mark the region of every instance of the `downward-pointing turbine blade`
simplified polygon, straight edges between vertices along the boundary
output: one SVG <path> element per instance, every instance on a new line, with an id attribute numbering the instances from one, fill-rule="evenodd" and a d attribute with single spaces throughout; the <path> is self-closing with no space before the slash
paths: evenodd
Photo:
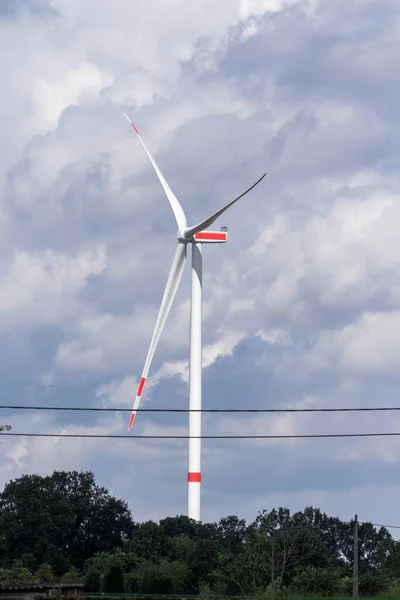
<path id="1" fill-rule="evenodd" d="M 120 106 L 119 108 L 129 123 L 139 139 L 152 164 L 164 190 L 168 199 L 174 215 L 178 229 L 183 230 L 186 226 L 186 217 L 181 205 L 169 186 L 155 161 L 149 152 L 137 129 Z"/>
<path id="2" fill-rule="evenodd" d="M 229 208 L 241 198 L 249 192 L 257 185 L 261 182 L 266 175 L 265 172 L 253 185 L 240 195 L 232 201 L 206 219 L 200 223 L 190 228 L 186 228 L 184 232 L 186 238 L 189 238 L 195 234 L 211 226 L 219 216 L 225 212 Z"/>
<path id="3" fill-rule="evenodd" d="M 175 254 L 169 274 L 157 318 L 155 327 L 139 384 L 128 427 L 130 431 L 134 421 L 136 412 L 139 406 L 141 398 L 151 364 L 157 345 L 179 285 L 184 267 L 186 258 L 186 244 L 179 241 Z"/>

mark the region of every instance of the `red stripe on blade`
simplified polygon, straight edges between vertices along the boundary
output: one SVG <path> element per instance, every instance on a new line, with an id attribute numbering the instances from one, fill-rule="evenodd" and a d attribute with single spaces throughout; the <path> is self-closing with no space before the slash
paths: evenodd
<path id="1" fill-rule="evenodd" d="M 139 398 L 142 394 L 145 383 L 146 382 L 146 378 L 141 378 L 138 388 L 137 393 L 137 395 Z"/>
<path id="2" fill-rule="evenodd" d="M 202 231 L 204 232 L 199 232 L 194 235 L 195 240 L 220 240 L 222 241 L 227 239 L 227 233 L 225 232 L 208 232 Z"/>
<path id="3" fill-rule="evenodd" d="M 133 123 L 131 121 L 130 123 L 136 134 L 140 135 L 137 129 Z"/>
<path id="4" fill-rule="evenodd" d="M 128 428 L 128 430 L 130 430 L 134 422 L 135 416 L 135 415 L 133 412 L 130 417 Z"/>
<path id="5" fill-rule="evenodd" d="M 201 481 L 201 473 L 199 472 L 189 472 L 188 475 L 188 482 L 195 482 L 200 483 Z"/>

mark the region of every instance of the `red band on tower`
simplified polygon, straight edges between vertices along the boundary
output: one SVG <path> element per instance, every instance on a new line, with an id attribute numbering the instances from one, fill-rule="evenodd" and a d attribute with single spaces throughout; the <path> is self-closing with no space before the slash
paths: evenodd
<path id="1" fill-rule="evenodd" d="M 130 417 L 129 423 L 128 426 L 128 430 L 130 430 L 134 422 L 135 416 L 135 415 L 133 412 Z"/>
<path id="2" fill-rule="evenodd" d="M 146 378 L 141 378 L 138 388 L 137 393 L 137 395 L 139 398 L 142 394 L 145 383 L 146 382 Z"/>
<path id="3" fill-rule="evenodd" d="M 195 483 L 200 483 L 201 481 L 201 473 L 199 472 L 189 472 L 188 475 L 188 482 L 190 483 L 197 482 Z"/>

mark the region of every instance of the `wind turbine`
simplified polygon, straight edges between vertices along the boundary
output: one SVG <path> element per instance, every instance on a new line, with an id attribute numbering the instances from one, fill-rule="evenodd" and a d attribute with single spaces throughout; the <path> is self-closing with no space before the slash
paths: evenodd
<path id="1" fill-rule="evenodd" d="M 188 227 L 184 211 L 148 150 L 138 130 L 121 107 L 119 107 L 140 141 L 152 164 L 168 199 L 176 221 L 178 242 L 161 303 L 154 330 L 130 418 L 128 428 L 130 430 L 134 422 L 146 382 L 153 357 L 161 334 L 179 285 L 185 264 L 188 243 L 192 245 L 192 265 L 190 328 L 189 389 L 189 437 L 188 460 L 188 517 L 200 522 L 201 460 L 201 418 L 202 396 L 202 243 L 223 243 L 227 241 L 227 229 L 222 227 L 220 231 L 205 231 L 223 213 L 258 184 L 265 177 L 266 173 L 243 193 L 216 212 L 196 225 Z"/>

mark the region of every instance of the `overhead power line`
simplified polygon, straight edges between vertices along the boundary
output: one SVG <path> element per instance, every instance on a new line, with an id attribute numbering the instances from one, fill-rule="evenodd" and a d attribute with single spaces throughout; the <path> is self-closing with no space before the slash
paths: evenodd
<path id="1" fill-rule="evenodd" d="M 336 438 L 358 438 L 381 437 L 400 437 L 400 432 L 377 432 L 355 433 L 310 434 L 276 435 L 204 435 L 200 436 L 178 435 L 140 434 L 139 435 L 97 434 L 61 433 L 35 433 L 13 432 L 0 433 L 0 436 L 18 437 L 59 438 L 90 438 L 113 439 L 209 439 L 303 439 Z"/>
<path id="2" fill-rule="evenodd" d="M 305 524 L 305 525 L 281 527 L 273 531 L 275 532 L 273 533 L 288 532 L 305 530 L 309 530 L 313 528 L 313 525 L 309 524 Z M 374 523 L 367 521 L 358 521 L 358 525 L 372 525 L 373 527 L 377 527 L 389 529 L 400 529 L 400 525 L 385 525 Z M 342 521 L 342 523 L 349 525 L 354 525 L 354 520 L 352 521 Z"/>
<path id="3" fill-rule="evenodd" d="M 385 525 L 373 523 L 370 524 L 374 526 L 375 527 L 380 527 L 388 529 L 400 529 L 400 525 Z M 368 522 L 360 522 L 361 526 L 363 524 L 368 524 Z"/>
<path id="4" fill-rule="evenodd" d="M 276 534 L 297 531 L 304 531 L 302 530 L 308 531 L 314 528 L 312 524 L 305 524 L 305 525 L 282 527 L 280 527 L 273 532 Z M 400 529 L 400 525 L 386 525 L 378 524 L 367 521 L 358 521 L 358 525 L 372 525 L 373 527 L 377 527 L 389 529 Z M 342 523 L 353 526 L 355 521 L 342 521 Z"/>
<path id="5" fill-rule="evenodd" d="M 341 407 L 319 408 L 264 408 L 214 409 L 163 408 L 138 408 L 135 412 L 166 413 L 188 413 L 192 412 L 215 413 L 312 413 L 351 412 L 381 412 L 400 411 L 400 406 L 398 407 Z M 32 410 L 55 411 L 101 412 L 124 412 L 128 413 L 132 412 L 132 408 L 104 407 L 50 406 L 26 405 L 0 405 L 0 410 Z"/>

